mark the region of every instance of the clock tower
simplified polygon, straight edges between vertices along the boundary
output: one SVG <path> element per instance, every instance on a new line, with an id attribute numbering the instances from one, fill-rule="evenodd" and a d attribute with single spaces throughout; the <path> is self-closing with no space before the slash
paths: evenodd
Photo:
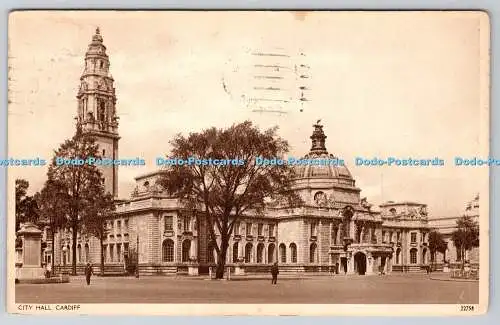
<path id="1" fill-rule="evenodd" d="M 109 73 L 110 62 L 106 50 L 99 28 L 97 28 L 91 42 L 85 55 L 85 65 L 84 70 L 80 79 L 80 84 L 77 96 L 78 102 L 78 111 L 77 122 L 83 133 L 93 137 L 99 146 L 99 153 L 102 158 L 118 159 L 118 142 L 120 138 L 118 132 L 118 117 L 116 113 L 116 98 L 113 78 Z M 112 165 L 99 167 L 103 175 L 106 192 L 111 193 L 115 199 L 118 195 L 118 171 L 117 166 Z"/>

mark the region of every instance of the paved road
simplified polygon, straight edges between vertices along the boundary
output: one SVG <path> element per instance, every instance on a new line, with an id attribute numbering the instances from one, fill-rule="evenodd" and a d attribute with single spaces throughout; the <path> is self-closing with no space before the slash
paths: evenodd
<path id="1" fill-rule="evenodd" d="M 105 278 L 93 277 L 91 286 L 85 286 L 85 280 L 81 277 L 72 278 L 69 284 L 16 284 L 16 303 L 191 303 L 340 303 L 359 304 L 364 303 L 397 304 L 427 304 L 440 303 L 457 304 L 478 303 L 479 295 L 478 282 L 432 281 L 427 275 L 412 274 L 408 275 L 370 276 L 342 276 L 330 277 L 320 276 L 304 278 L 281 278 L 275 286 L 270 285 L 270 280 L 261 279 L 236 279 L 232 281 L 213 281 L 200 278 L 177 277 Z"/>

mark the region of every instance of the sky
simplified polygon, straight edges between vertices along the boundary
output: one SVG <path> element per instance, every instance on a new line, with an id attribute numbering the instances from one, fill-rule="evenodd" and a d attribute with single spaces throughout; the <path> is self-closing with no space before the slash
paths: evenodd
<path id="1" fill-rule="evenodd" d="M 328 151 L 344 160 L 362 191 L 361 195 L 376 205 L 386 201 L 415 201 L 428 204 L 430 216 L 461 215 L 465 206 L 488 180 L 484 168 L 453 166 L 454 157 L 487 157 L 489 116 L 485 79 L 488 73 L 483 60 L 490 46 L 484 40 L 484 15 L 476 13 L 410 13 L 313 12 L 305 13 L 281 12 L 71 12 L 14 12 L 9 18 L 9 70 L 8 157 L 19 158 L 41 157 L 49 160 L 59 145 L 73 134 L 77 107 L 76 96 L 83 68 L 85 52 L 98 25 L 111 62 L 110 71 L 115 81 L 120 139 L 120 158 L 145 158 L 146 167 L 119 167 L 119 197 L 127 198 L 134 186 L 134 177 L 156 170 L 154 159 L 169 153 L 169 142 L 176 133 L 196 132 L 212 126 L 223 127 L 249 119 L 263 129 L 278 125 L 280 136 L 288 140 L 291 146 L 290 156 L 303 156 L 308 152 L 314 123 L 319 119 L 324 126 Z M 308 65 L 307 102 L 302 108 L 298 101 L 295 81 L 288 78 L 284 85 L 292 102 L 281 106 L 281 112 L 256 112 L 248 99 L 253 96 L 254 66 L 259 59 L 251 53 L 277 51 L 288 54 L 285 65 L 292 66 L 300 61 Z M 438 157 L 447 161 L 443 167 L 371 167 L 355 166 L 354 157 L 392 157 L 428 159 Z M 46 178 L 47 167 L 10 167 L 9 178 L 25 178 L 30 182 L 31 191 L 39 190 Z"/>

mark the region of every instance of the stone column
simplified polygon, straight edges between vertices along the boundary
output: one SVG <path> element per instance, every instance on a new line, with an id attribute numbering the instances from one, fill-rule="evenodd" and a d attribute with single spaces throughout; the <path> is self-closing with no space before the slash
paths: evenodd
<path id="1" fill-rule="evenodd" d="M 374 267 L 375 267 L 377 263 L 377 259 L 374 257 L 373 257 L 371 253 L 367 253 L 366 258 L 366 275 L 372 275 L 374 272 Z"/>
<path id="2" fill-rule="evenodd" d="M 354 274 L 354 256 L 349 256 L 347 260 L 347 274 Z"/>
<path id="3" fill-rule="evenodd" d="M 355 222 L 351 220 L 349 223 L 349 233 L 348 237 L 350 238 L 354 238 L 355 236 Z"/>
<path id="4" fill-rule="evenodd" d="M 193 238 L 191 241 L 190 250 L 190 256 L 193 261 L 197 261 L 198 259 L 197 238 Z"/>
<path id="5" fill-rule="evenodd" d="M 240 241 L 238 245 L 238 258 L 239 260 L 243 260 L 244 261 L 245 254 L 244 253 L 245 243 L 242 241 Z"/>
<path id="6" fill-rule="evenodd" d="M 238 242 L 238 258 L 235 264 L 235 270 L 234 274 L 237 275 L 241 275 L 245 274 L 245 272 L 243 264 L 242 264 L 244 260 L 244 248 L 245 242 L 242 240 Z M 242 238 L 244 238 L 243 235 Z"/>
<path id="7" fill-rule="evenodd" d="M 194 238 L 191 241 L 190 250 L 190 254 L 191 262 L 189 263 L 188 270 L 188 275 L 193 276 L 194 276 L 198 275 L 198 271 L 197 248 L 197 240 L 198 239 Z"/>

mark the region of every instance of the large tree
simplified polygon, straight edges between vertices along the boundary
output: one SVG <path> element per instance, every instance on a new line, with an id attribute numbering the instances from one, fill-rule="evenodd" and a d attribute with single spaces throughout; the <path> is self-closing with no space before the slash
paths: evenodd
<path id="1" fill-rule="evenodd" d="M 88 160 L 90 158 L 100 158 L 98 150 L 98 146 L 93 138 L 81 132 L 81 130 L 78 126 L 75 135 L 70 139 L 65 141 L 55 153 L 48 170 L 48 180 L 56 182 L 62 186 L 64 194 L 67 199 L 66 211 L 60 212 L 68 216 L 68 224 L 72 234 L 72 274 L 76 276 L 76 270 L 77 236 L 82 222 L 85 215 L 85 211 L 93 206 L 95 198 L 94 193 L 96 187 L 103 186 L 103 182 L 102 175 L 97 166 Z M 66 159 L 66 163 L 63 163 L 63 159 Z"/>
<path id="2" fill-rule="evenodd" d="M 470 216 L 463 216 L 456 221 L 457 225 L 457 229 L 452 233 L 452 239 L 455 246 L 459 251 L 463 269 L 465 262 L 465 258 L 466 252 L 470 250 L 475 247 L 479 247 L 479 226 L 477 222 Z"/>
<path id="3" fill-rule="evenodd" d="M 178 134 L 171 142 L 172 148 L 170 156 L 184 160 L 192 159 L 192 164 L 171 165 L 166 168 L 160 183 L 171 194 L 177 197 L 188 206 L 202 205 L 202 217 L 206 218 L 209 234 L 217 256 L 216 278 L 223 278 L 227 252 L 234 225 L 244 215 L 262 215 L 265 202 L 272 201 L 289 206 L 300 205 L 301 199 L 291 190 L 293 171 L 290 165 L 282 164 L 256 164 L 256 157 L 275 158 L 282 158 L 289 150 L 288 142 L 277 136 L 277 127 L 262 131 L 247 121 L 224 129 L 209 128 L 198 133 L 191 133 L 186 137 Z M 220 160 L 231 160 L 224 163 Z"/>
<path id="4" fill-rule="evenodd" d="M 429 248 L 431 255 L 431 260 L 433 264 L 435 263 L 436 259 L 436 253 L 439 252 L 445 254 L 447 247 L 447 242 L 445 241 L 443 235 L 438 231 L 434 230 L 429 233 Z"/>
<path id="5" fill-rule="evenodd" d="M 15 179 L 15 218 L 16 216 L 15 225 L 15 231 L 19 230 L 21 223 L 28 222 L 32 222 L 36 223 L 39 218 L 39 214 L 37 202 L 34 197 L 27 194 L 29 186 L 29 182 L 23 179 Z"/>
<path id="6" fill-rule="evenodd" d="M 110 193 L 105 193 L 104 186 L 97 186 L 91 194 L 92 205 L 84 211 L 84 222 L 83 226 L 85 232 L 98 238 L 100 243 L 100 270 L 102 277 L 104 274 L 104 241 L 109 231 L 109 230 L 106 226 L 106 222 L 111 215 L 115 208 L 113 197 Z"/>
<path id="7" fill-rule="evenodd" d="M 55 232 L 57 231 L 67 224 L 68 220 L 68 216 L 67 214 L 69 209 L 68 204 L 69 200 L 67 191 L 63 183 L 50 179 L 45 182 L 45 183 L 38 197 L 41 219 L 48 223 L 50 230 L 49 234 L 52 244 L 52 251 L 53 255 L 51 261 L 51 268 L 54 272 L 55 240 Z"/>

